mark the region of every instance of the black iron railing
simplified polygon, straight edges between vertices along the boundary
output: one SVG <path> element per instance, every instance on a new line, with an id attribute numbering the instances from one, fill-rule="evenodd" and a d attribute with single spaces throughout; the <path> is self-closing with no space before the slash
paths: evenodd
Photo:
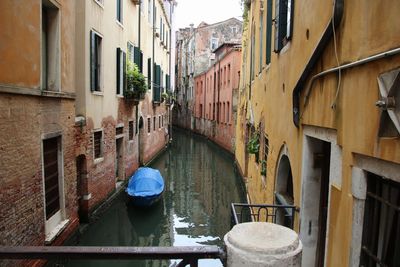
<path id="1" fill-rule="evenodd" d="M 54 259 L 59 260 L 82 259 L 87 260 L 93 259 L 110 260 L 144 260 L 148 259 L 155 260 L 166 260 L 170 259 L 183 260 L 175 267 L 189 266 L 194 267 L 198 267 L 198 260 L 203 259 L 219 259 L 223 264 L 225 261 L 225 251 L 216 246 L 203 246 L 169 247 L 98 247 L 46 246 L 23 247 L 0 247 L 0 259 L 41 259 L 50 260 Z"/>
<path id="2" fill-rule="evenodd" d="M 294 223 L 295 214 L 298 209 L 296 206 L 290 205 L 280 205 L 258 204 L 232 203 L 231 204 L 232 226 L 243 222 L 262 221 L 276 223 L 280 224 L 293 229 Z"/>

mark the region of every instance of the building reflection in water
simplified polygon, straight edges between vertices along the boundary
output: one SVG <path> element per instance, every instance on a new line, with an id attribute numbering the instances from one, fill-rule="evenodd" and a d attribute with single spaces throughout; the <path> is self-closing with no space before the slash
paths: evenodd
<path id="1" fill-rule="evenodd" d="M 245 202 L 245 194 L 240 179 L 234 168 L 233 157 L 205 139 L 176 130 L 174 134 L 174 140 L 170 147 L 152 163 L 151 167 L 159 169 L 165 179 L 166 186 L 162 201 L 149 210 L 138 209 L 127 204 L 127 198 L 123 192 L 104 213 L 99 216 L 95 223 L 90 224 L 83 233 L 70 242 L 74 245 L 89 246 L 168 246 L 223 245 L 223 237 L 230 229 L 230 202 Z M 174 266 L 178 261 L 81 261 L 73 260 L 68 262 L 58 262 L 59 266 L 111 266 L 115 267 L 124 266 L 142 266 L 151 267 Z M 222 266 L 218 260 L 201 260 L 199 266 Z M 47 266 L 54 266 L 56 263 L 51 263 Z"/>

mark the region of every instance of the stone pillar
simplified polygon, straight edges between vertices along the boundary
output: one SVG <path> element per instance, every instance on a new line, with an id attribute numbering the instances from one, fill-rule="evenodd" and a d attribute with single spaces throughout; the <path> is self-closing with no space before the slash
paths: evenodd
<path id="1" fill-rule="evenodd" d="M 224 240 L 227 250 L 227 266 L 230 267 L 256 267 L 265 266 L 272 267 L 301 266 L 301 259 L 302 245 L 297 233 L 290 229 L 277 224 L 261 222 L 252 222 L 250 223 L 244 223 L 234 226 L 232 230 L 225 235 Z"/>

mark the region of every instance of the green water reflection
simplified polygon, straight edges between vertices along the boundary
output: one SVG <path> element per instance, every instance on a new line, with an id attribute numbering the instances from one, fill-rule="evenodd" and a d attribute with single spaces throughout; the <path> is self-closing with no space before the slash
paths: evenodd
<path id="1" fill-rule="evenodd" d="M 90 225 L 86 231 L 77 238 L 76 245 L 85 246 L 162 246 L 223 245 L 223 236 L 230 228 L 230 211 L 229 207 L 231 202 L 245 202 L 245 196 L 240 178 L 234 169 L 233 158 L 213 144 L 200 137 L 194 136 L 182 131 L 174 130 L 174 140 L 170 148 L 151 164 L 151 167 L 159 169 L 165 179 L 166 187 L 162 201 L 150 210 L 140 210 L 126 204 L 126 198 L 125 193 L 120 194 L 107 210 L 100 216 L 96 222 Z M 59 262 L 60 266 L 175 266 L 176 261 L 82 261 L 74 260 L 67 262 Z M 218 260 L 201 260 L 199 266 L 222 266 Z"/>

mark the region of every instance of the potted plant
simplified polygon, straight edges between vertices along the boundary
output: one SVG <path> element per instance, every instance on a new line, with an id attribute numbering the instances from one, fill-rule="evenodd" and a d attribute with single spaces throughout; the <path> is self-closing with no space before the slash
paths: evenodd
<path id="1" fill-rule="evenodd" d="M 128 60 L 127 63 L 126 77 L 126 81 L 127 85 L 125 90 L 124 91 L 124 97 L 129 100 L 130 99 L 137 100 L 144 99 L 145 95 L 147 91 L 146 79 L 144 75 L 140 72 L 136 64 L 133 63 Z"/>

